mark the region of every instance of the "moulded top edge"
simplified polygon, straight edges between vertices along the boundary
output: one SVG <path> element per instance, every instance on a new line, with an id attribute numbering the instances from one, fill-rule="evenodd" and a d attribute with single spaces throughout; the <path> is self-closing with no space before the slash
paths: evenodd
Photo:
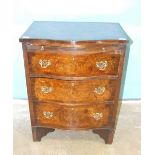
<path id="1" fill-rule="evenodd" d="M 130 39 L 123 29 L 120 25 L 119 23 L 113 23 L 93 22 L 63 22 L 43 21 L 36 21 L 31 24 L 31 25 L 26 31 L 20 38 L 19 40 L 22 41 L 32 39 L 50 40 L 63 41 L 77 42 L 80 41 L 95 41 L 99 40 L 103 41 L 110 40 L 119 40 L 123 41 L 130 42 Z"/>

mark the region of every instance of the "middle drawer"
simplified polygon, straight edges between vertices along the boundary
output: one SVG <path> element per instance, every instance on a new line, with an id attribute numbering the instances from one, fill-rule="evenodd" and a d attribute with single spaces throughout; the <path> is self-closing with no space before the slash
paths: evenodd
<path id="1" fill-rule="evenodd" d="M 69 103 L 81 103 L 88 104 L 96 102 L 112 101 L 114 99 L 115 93 L 116 84 L 116 80 L 104 79 L 87 80 L 71 81 L 54 79 L 42 78 L 31 78 L 31 82 L 32 96 L 34 100 L 38 101 L 42 101 L 46 102 L 51 101 Z"/>

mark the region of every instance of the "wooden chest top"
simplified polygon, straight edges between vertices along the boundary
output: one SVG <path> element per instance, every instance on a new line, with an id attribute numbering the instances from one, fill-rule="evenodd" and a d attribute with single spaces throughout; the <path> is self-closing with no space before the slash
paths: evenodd
<path id="1" fill-rule="evenodd" d="M 129 38 L 122 28 L 119 23 L 114 23 L 94 22 L 65 22 L 45 21 L 36 21 L 32 23 L 32 24 L 27 30 L 20 38 L 20 41 L 32 39 L 50 40 L 65 41 L 87 41 L 106 40 L 114 40 L 118 41 L 127 42 L 130 40 Z"/>

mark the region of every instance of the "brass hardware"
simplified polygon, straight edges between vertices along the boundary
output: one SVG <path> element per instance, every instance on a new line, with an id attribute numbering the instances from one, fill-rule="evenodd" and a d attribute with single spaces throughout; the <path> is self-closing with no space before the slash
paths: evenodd
<path id="1" fill-rule="evenodd" d="M 53 112 L 45 111 L 44 110 L 43 114 L 45 118 L 49 119 L 53 117 Z"/>
<path id="2" fill-rule="evenodd" d="M 53 88 L 51 87 L 43 86 L 42 85 L 41 90 L 44 94 L 47 94 L 53 91 Z"/>
<path id="3" fill-rule="evenodd" d="M 41 49 L 39 50 L 44 51 L 44 46 L 41 46 Z"/>
<path id="4" fill-rule="evenodd" d="M 102 51 L 105 52 L 105 48 L 102 48 Z"/>
<path id="5" fill-rule="evenodd" d="M 50 64 L 51 66 L 51 61 L 49 60 L 44 60 L 40 59 L 39 62 L 39 63 L 42 69 L 43 68 L 47 68 Z"/>
<path id="6" fill-rule="evenodd" d="M 75 86 L 75 83 L 73 82 L 71 82 L 71 86 Z"/>
<path id="7" fill-rule="evenodd" d="M 104 93 L 105 92 L 105 88 L 106 87 L 100 86 L 96 88 L 95 87 L 94 91 L 96 94 L 100 94 L 99 95 Z"/>
<path id="8" fill-rule="evenodd" d="M 96 120 L 100 120 L 103 116 L 103 113 L 100 113 L 96 112 L 98 113 L 93 113 L 92 117 Z"/>
<path id="9" fill-rule="evenodd" d="M 105 70 L 108 65 L 108 62 L 106 61 L 98 61 L 100 62 L 96 62 L 96 67 L 100 70 Z"/>

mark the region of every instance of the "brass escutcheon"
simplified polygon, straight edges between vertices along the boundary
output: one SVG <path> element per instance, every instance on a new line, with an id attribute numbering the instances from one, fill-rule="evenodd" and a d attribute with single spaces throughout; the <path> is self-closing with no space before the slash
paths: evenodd
<path id="1" fill-rule="evenodd" d="M 96 94 L 100 94 L 99 95 L 104 93 L 105 92 L 105 88 L 106 87 L 100 86 L 96 88 L 95 87 L 94 91 Z"/>
<path id="2" fill-rule="evenodd" d="M 53 112 L 45 111 L 44 110 L 43 114 L 45 118 L 49 119 L 53 117 Z"/>
<path id="3" fill-rule="evenodd" d="M 52 87 L 42 86 L 41 87 L 41 92 L 43 92 L 45 94 L 49 93 L 53 91 L 53 88 Z"/>
<path id="4" fill-rule="evenodd" d="M 39 63 L 41 67 L 42 68 L 46 68 L 51 65 L 51 61 L 49 60 L 43 60 L 41 59 L 40 58 Z"/>
<path id="5" fill-rule="evenodd" d="M 100 62 L 96 62 L 96 67 L 100 70 L 105 70 L 108 65 L 108 62 L 106 61 L 98 61 Z"/>
<path id="6" fill-rule="evenodd" d="M 95 120 L 99 120 L 103 117 L 103 113 L 102 113 L 96 112 L 98 113 L 93 113 L 93 117 Z"/>

